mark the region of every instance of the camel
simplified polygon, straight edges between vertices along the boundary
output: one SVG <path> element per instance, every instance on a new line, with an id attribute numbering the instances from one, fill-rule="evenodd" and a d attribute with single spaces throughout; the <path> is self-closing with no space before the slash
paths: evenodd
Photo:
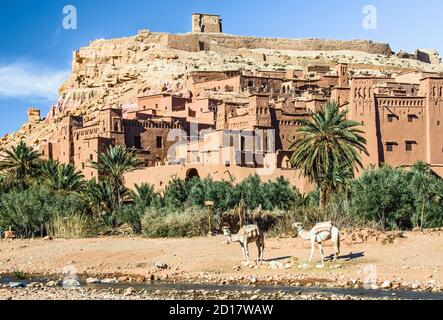
<path id="1" fill-rule="evenodd" d="M 305 240 L 309 240 L 311 243 L 311 250 L 310 257 L 308 263 L 310 263 L 313 257 L 315 248 L 315 244 L 317 243 L 321 256 L 322 260 L 321 259 L 322 265 L 324 262 L 324 256 L 322 244 L 325 241 L 332 239 L 333 244 L 335 253 L 333 261 L 336 261 L 338 256 L 340 253 L 340 232 L 338 228 L 334 226 L 332 222 L 328 222 L 320 223 L 315 226 L 308 232 L 304 230 L 301 223 L 296 222 L 292 225 L 294 229 L 296 229 L 300 237 Z"/>
<path id="2" fill-rule="evenodd" d="M 251 225 L 247 225 L 241 228 L 237 234 L 233 235 L 228 227 L 226 226 L 222 228 L 224 234 L 228 239 L 228 243 L 239 242 L 243 252 L 244 258 L 243 265 L 249 265 L 249 253 L 248 244 L 254 242 L 256 243 L 258 250 L 258 254 L 257 263 L 259 263 L 263 260 L 264 244 L 264 234 L 257 225 L 253 224 Z"/>
<path id="3" fill-rule="evenodd" d="M 9 227 L 9 231 L 4 231 L 3 233 L 5 241 L 6 240 L 12 240 L 16 238 L 16 235 L 14 231 L 13 232 L 11 227 Z M 1 236 L 1 232 L 0 234 Z"/>

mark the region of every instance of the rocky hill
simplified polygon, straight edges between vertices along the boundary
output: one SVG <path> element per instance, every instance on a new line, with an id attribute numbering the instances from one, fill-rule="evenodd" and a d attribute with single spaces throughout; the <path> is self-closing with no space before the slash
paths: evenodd
<path id="1" fill-rule="evenodd" d="M 374 43 L 370 41 L 344 41 L 305 39 L 284 39 L 241 37 L 222 34 L 194 34 L 173 35 L 165 33 L 153 33 L 147 30 L 142 30 L 136 36 L 106 40 L 102 39 L 91 42 L 89 46 L 80 49 L 73 54 L 72 72 L 67 81 L 61 86 L 59 99 L 43 121 L 25 123 L 20 130 L 0 139 L 0 150 L 22 140 L 36 147 L 42 140 L 51 140 L 57 132 L 60 119 L 67 115 L 84 115 L 86 119 L 94 117 L 94 112 L 107 105 L 119 105 L 126 110 L 134 107 L 137 95 L 164 92 L 172 92 L 182 95 L 188 95 L 187 74 L 192 71 L 237 70 L 241 68 L 245 70 L 276 70 L 284 68 L 297 69 L 313 64 L 333 65 L 338 62 L 347 62 L 355 72 L 365 72 L 387 73 L 416 70 L 443 72 L 443 65 L 426 63 L 411 59 L 406 59 L 393 55 L 389 45 Z"/>

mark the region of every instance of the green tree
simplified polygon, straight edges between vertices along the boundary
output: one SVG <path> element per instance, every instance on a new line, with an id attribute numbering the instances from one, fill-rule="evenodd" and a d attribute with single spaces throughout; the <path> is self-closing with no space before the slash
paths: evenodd
<path id="1" fill-rule="evenodd" d="M 282 177 L 278 177 L 275 181 L 270 181 L 264 184 L 263 183 L 263 188 L 264 202 L 263 209 L 267 210 L 271 210 L 278 209 L 288 211 L 296 202 L 299 198 L 300 195 L 297 189 L 291 186 L 289 182 Z"/>
<path id="2" fill-rule="evenodd" d="M 354 215 L 363 218 L 368 221 L 375 221 L 384 229 L 409 229 L 412 227 L 411 220 L 411 216 L 415 210 L 413 194 L 410 192 L 408 175 L 403 169 L 394 169 L 388 166 L 385 166 L 379 169 L 372 169 L 364 171 L 361 177 L 353 181 L 351 189 L 351 202 L 350 207 Z"/>
<path id="3" fill-rule="evenodd" d="M 415 227 L 425 228 L 426 224 L 426 217 L 428 212 L 432 210 L 433 204 L 440 201 L 441 197 L 437 179 L 431 175 L 430 165 L 420 161 L 413 165 L 410 174 L 409 188 L 414 197 L 415 213 L 412 219 Z"/>
<path id="4" fill-rule="evenodd" d="M 342 166 L 349 168 L 348 172 L 352 172 L 356 169 L 362 166 L 360 153 L 367 153 L 366 146 L 366 139 L 362 136 L 363 132 L 359 127 L 359 123 L 346 119 L 347 110 L 340 111 L 336 102 L 328 102 L 321 112 L 317 113 L 310 113 L 308 120 L 300 120 L 302 127 L 298 130 L 299 138 L 294 141 L 290 148 L 295 151 L 291 158 L 291 163 L 293 167 L 301 170 L 302 174 L 312 182 L 316 184 L 320 191 L 320 208 L 326 214 L 326 208 L 330 192 L 337 188 L 336 184 L 341 180 L 334 179 L 334 176 L 341 170 Z"/>
<path id="5" fill-rule="evenodd" d="M 39 158 L 40 154 L 32 148 L 27 146 L 22 140 L 18 145 L 13 147 L 9 150 L 6 150 L 2 160 L 0 162 L 0 171 L 2 171 L 7 175 L 14 178 L 15 182 L 22 191 L 26 189 L 29 184 L 30 180 L 36 173 L 38 166 Z"/>
<path id="6" fill-rule="evenodd" d="M 141 163 L 137 160 L 133 150 L 124 148 L 118 145 L 116 146 L 112 146 L 104 153 L 99 154 L 98 161 L 91 161 L 90 166 L 98 171 L 100 179 L 108 181 L 115 195 L 116 203 L 114 203 L 113 208 L 114 209 L 122 203 L 122 197 L 125 193 L 124 180 L 124 174 L 135 170 L 141 167 Z"/>
<path id="7" fill-rule="evenodd" d="M 61 164 L 55 161 L 51 160 L 44 160 L 40 162 L 39 169 L 39 175 L 42 179 L 48 186 L 54 190 L 59 191 L 69 192 L 74 191 L 80 191 L 80 190 L 84 183 L 84 176 L 80 172 L 75 170 L 75 167 L 71 164 Z"/>

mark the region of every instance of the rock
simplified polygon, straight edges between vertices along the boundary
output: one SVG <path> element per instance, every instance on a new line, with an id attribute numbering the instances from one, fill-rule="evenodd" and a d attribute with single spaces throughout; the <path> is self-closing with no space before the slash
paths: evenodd
<path id="1" fill-rule="evenodd" d="M 123 276 L 121 277 L 120 277 L 117 279 L 119 283 L 120 282 L 124 282 L 128 281 L 129 278 L 127 276 Z"/>
<path id="2" fill-rule="evenodd" d="M 32 288 L 37 288 L 42 286 L 42 284 L 38 282 L 32 282 L 28 284 L 27 287 Z"/>
<path id="3" fill-rule="evenodd" d="M 100 283 L 101 281 L 97 278 L 93 278 L 91 277 L 86 279 L 86 283 L 89 284 Z"/>
<path id="4" fill-rule="evenodd" d="M 20 282 L 9 282 L 9 287 L 12 288 L 23 288 L 27 286 L 24 283 Z"/>
<path id="5" fill-rule="evenodd" d="M 54 287 L 59 286 L 60 282 L 59 284 L 59 281 L 48 281 L 46 284 L 47 287 Z"/>
<path id="6" fill-rule="evenodd" d="M 130 287 L 128 288 L 124 291 L 123 296 L 128 296 L 132 295 L 135 291 L 134 288 Z"/>
<path id="7" fill-rule="evenodd" d="M 168 265 L 159 261 L 158 260 L 155 264 L 155 267 L 159 269 L 163 269 L 163 270 L 168 268 Z"/>
<path id="8" fill-rule="evenodd" d="M 42 239 L 42 240 L 46 241 L 50 241 L 54 239 L 50 236 L 47 236 Z"/>
<path id="9" fill-rule="evenodd" d="M 381 284 L 380 288 L 383 289 L 390 289 L 392 286 L 392 282 L 388 280 L 386 280 Z"/>
<path id="10" fill-rule="evenodd" d="M 118 279 L 116 278 L 104 278 L 106 279 L 103 279 L 99 282 L 103 283 L 108 284 L 113 284 L 118 283 Z"/>

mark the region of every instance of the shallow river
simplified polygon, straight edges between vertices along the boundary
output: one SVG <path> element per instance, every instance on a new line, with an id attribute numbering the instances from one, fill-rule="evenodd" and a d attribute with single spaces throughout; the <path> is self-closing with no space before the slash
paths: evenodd
<path id="1" fill-rule="evenodd" d="M 228 284 L 222 285 L 210 284 L 170 283 L 154 281 L 146 283 L 101 283 L 87 284 L 84 280 L 80 280 L 81 287 L 92 289 L 121 289 L 132 288 L 136 290 L 144 290 L 155 291 L 160 290 L 166 292 L 176 290 L 183 291 L 196 290 L 227 292 L 240 291 L 255 291 L 260 290 L 261 293 L 266 293 L 283 292 L 287 293 L 312 294 L 335 295 L 346 295 L 354 297 L 378 299 L 384 299 L 388 298 L 393 299 L 422 300 L 443 300 L 443 293 L 435 293 L 424 291 L 392 290 L 385 290 L 377 289 L 377 290 L 358 288 L 323 288 L 296 286 L 274 285 L 242 285 Z M 17 279 L 10 275 L 1 275 L 0 282 L 1 285 L 7 285 L 13 282 L 17 282 L 25 286 L 33 282 L 47 283 L 50 279 L 45 278 Z"/>

